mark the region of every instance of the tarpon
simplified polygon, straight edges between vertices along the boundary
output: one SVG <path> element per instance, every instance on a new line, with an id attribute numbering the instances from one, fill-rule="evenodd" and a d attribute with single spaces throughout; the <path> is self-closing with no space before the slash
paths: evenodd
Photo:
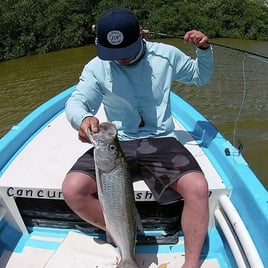
<path id="1" fill-rule="evenodd" d="M 89 131 L 88 135 L 94 147 L 94 154 L 98 195 L 103 211 L 106 227 L 107 241 L 111 243 L 112 242 L 117 245 L 120 251 L 121 259 L 117 267 L 120 268 L 140 268 L 135 258 L 135 249 L 137 225 L 138 218 L 135 203 L 133 186 L 131 177 L 129 172 L 129 168 L 119 144 L 117 136 L 117 130 L 114 124 L 107 122 L 102 122 L 99 127 L 99 132 L 93 134 Z"/>

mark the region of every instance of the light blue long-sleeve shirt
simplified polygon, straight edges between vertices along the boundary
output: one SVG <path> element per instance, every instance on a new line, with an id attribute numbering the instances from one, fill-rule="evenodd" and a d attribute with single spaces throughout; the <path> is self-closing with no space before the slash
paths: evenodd
<path id="1" fill-rule="evenodd" d="M 204 50 L 198 49 L 196 51 L 197 55 L 196 59 L 192 59 L 177 48 L 166 44 L 146 41 L 146 53 L 141 61 L 133 66 L 123 66 L 114 61 L 104 61 L 96 57 L 89 62 L 84 68 L 78 84 L 76 88 L 66 103 L 66 110 L 67 118 L 75 129 L 78 129 L 83 119 L 88 116 L 94 116 L 103 102 L 107 120 L 115 124 L 118 130 L 119 139 L 124 140 L 134 139 L 148 137 L 157 137 L 172 136 L 174 127 L 172 118 L 169 98 L 171 86 L 174 80 L 184 83 L 202 85 L 208 82 L 212 75 L 214 66 L 212 48 Z"/>

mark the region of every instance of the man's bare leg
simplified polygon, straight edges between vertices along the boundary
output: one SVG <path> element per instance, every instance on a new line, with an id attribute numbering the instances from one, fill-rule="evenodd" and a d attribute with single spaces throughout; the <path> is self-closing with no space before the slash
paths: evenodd
<path id="1" fill-rule="evenodd" d="M 182 268 L 195 268 L 199 267 L 199 259 L 204 242 L 207 233 L 208 223 L 208 186 L 206 181 L 204 177 L 201 173 L 193 172 L 185 175 L 172 185 L 172 188 L 181 194 L 184 200 L 184 206 L 181 221 L 182 229 L 184 234 L 185 246 L 185 262 Z"/>
<path id="2" fill-rule="evenodd" d="M 85 174 L 77 172 L 70 172 L 66 177 L 64 181 L 62 186 L 62 190 L 65 201 L 72 210 L 81 218 L 87 222 L 105 231 L 105 223 L 101 206 L 99 201 L 96 196 L 97 188 L 95 180 Z"/>

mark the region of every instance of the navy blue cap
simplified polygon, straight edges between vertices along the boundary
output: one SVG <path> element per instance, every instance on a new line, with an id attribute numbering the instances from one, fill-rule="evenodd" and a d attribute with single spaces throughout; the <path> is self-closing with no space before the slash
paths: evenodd
<path id="1" fill-rule="evenodd" d="M 140 28 L 138 21 L 134 13 L 130 10 L 126 8 L 112 8 L 101 15 L 101 16 L 97 23 L 96 28 L 97 33 L 96 39 L 97 53 L 98 57 L 104 60 L 116 60 L 128 58 L 137 55 L 141 47 Z"/>

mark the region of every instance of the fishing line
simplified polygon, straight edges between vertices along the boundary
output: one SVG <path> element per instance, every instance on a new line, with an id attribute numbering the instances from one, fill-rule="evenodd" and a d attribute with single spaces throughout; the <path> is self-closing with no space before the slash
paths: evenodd
<path id="1" fill-rule="evenodd" d="M 235 121 L 233 132 L 233 142 L 232 142 L 235 147 L 236 134 L 237 126 L 237 125 L 243 108 L 245 103 L 247 90 L 247 84 L 245 70 L 245 64 L 247 57 L 247 55 L 245 55 L 243 61 L 242 65 L 243 79 L 243 95 L 241 104 Z M 238 143 L 241 144 L 241 142 Z"/>
<path id="2" fill-rule="evenodd" d="M 241 49 L 234 47 L 229 46 L 227 45 L 221 44 L 214 42 L 209 41 L 209 44 L 216 46 L 222 47 L 228 49 L 229 49 L 240 52 L 245 53 L 249 55 L 255 56 L 260 58 L 267 59 L 268 61 L 268 56 L 266 56 L 252 52 Z M 149 31 L 148 33 L 151 34 L 153 34 L 160 37 L 173 38 L 185 39 L 183 35 L 175 34 L 164 33 L 158 32 L 160 33 L 154 32 Z"/>
<path id="3" fill-rule="evenodd" d="M 247 58 L 250 57 L 259 61 L 261 61 L 267 64 L 268 64 L 268 60 L 264 59 L 261 57 L 252 54 L 248 54 L 246 53 L 244 57 L 242 65 L 243 81 L 243 95 L 240 107 L 235 121 L 233 132 L 233 145 L 235 145 L 236 135 L 237 126 L 239 121 L 240 116 L 244 106 L 246 100 L 247 88 L 247 84 L 246 73 L 245 69 L 246 63 Z M 242 151 L 243 147 L 242 143 L 238 140 L 239 145 L 238 147 L 239 153 Z"/>

